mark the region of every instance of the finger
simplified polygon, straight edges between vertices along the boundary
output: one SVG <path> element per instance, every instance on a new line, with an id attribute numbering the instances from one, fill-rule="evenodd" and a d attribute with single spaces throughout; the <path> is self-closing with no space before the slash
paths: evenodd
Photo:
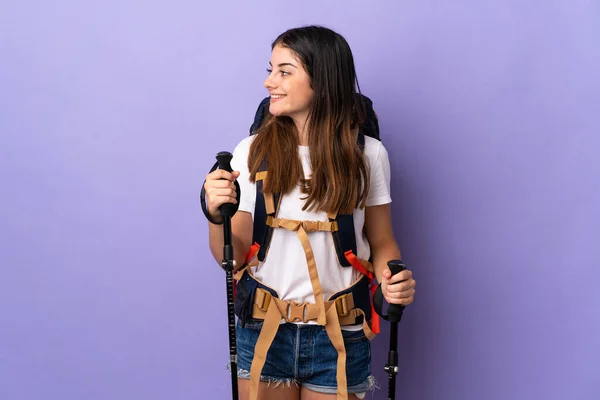
<path id="1" fill-rule="evenodd" d="M 400 298 L 388 297 L 390 298 L 386 298 L 386 300 L 389 304 L 406 305 L 410 304 L 415 299 L 413 298 Z"/>
<path id="2" fill-rule="evenodd" d="M 415 289 L 411 289 L 409 290 L 397 293 L 395 296 L 390 296 L 399 299 L 405 299 L 409 298 L 414 297 L 416 291 Z"/>
<path id="3" fill-rule="evenodd" d="M 236 193 L 237 191 L 235 184 L 227 180 L 211 180 L 206 182 L 204 185 L 204 189 L 207 195 L 209 196 L 218 190 L 229 190 L 233 192 L 231 193 Z"/>
<path id="4" fill-rule="evenodd" d="M 393 293 L 401 292 L 412 289 L 416 286 L 416 281 L 412 279 L 410 280 L 401 282 L 393 284 L 387 286 L 387 290 L 390 292 L 395 292 Z"/>
<path id="5" fill-rule="evenodd" d="M 415 289 L 411 287 L 404 290 L 398 291 L 392 291 L 390 287 L 388 287 L 385 292 L 384 294 L 391 297 L 396 298 L 402 298 L 414 293 Z"/>
<path id="6" fill-rule="evenodd" d="M 209 191 L 215 189 L 227 189 L 225 188 L 236 190 L 236 187 L 234 183 L 230 181 L 226 180 L 210 180 L 212 181 L 207 181 L 205 185 L 205 190 Z"/>
<path id="7" fill-rule="evenodd" d="M 234 179 L 232 173 L 221 169 L 217 169 L 206 176 L 206 180 L 215 180 L 224 179 L 229 181 L 233 181 Z"/>
<path id="8" fill-rule="evenodd" d="M 400 293 L 393 294 L 389 294 L 386 296 L 384 296 L 388 302 L 388 303 L 395 304 L 407 303 L 412 302 L 413 299 L 416 291 L 414 289 L 409 291 Z"/>
<path id="9" fill-rule="evenodd" d="M 221 181 L 217 184 L 206 185 L 205 190 L 208 195 L 219 194 L 223 194 L 236 195 L 237 191 L 235 185 L 228 181 Z"/>
<path id="10" fill-rule="evenodd" d="M 211 208 L 217 208 L 223 204 L 228 203 L 230 203 L 237 204 L 237 200 L 236 197 L 233 197 L 225 195 L 220 195 L 222 196 L 216 196 L 212 199 L 210 204 Z"/>
<path id="11" fill-rule="evenodd" d="M 218 196 L 226 196 L 234 198 L 238 197 L 237 196 L 235 189 L 229 187 L 227 188 L 214 188 L 209 191 L 208 190 L 208 195 L 209 199 L 211 199 Z"/>
<path id="12" fill-rule="evenodd" d="M 393 304 L 402 305 L 406 306 L 413 303 L 414 301 L 414 297 L 409 297 L 411 298 L 393 299 L 388 300 L 388 303 Z"/>
<path id="13" fill-rule="evenodd" d="M 412 271 L 408 270 L 404 270 L 402 271 L 397 273 L 390 278 L 390 284 L 395 284 L 395 283 L 408 280 L 412 278 Z"/>

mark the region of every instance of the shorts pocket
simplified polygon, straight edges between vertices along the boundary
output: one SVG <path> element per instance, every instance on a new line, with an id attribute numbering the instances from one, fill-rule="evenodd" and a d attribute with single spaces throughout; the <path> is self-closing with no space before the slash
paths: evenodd
<path id="1" fill-rule="evenodd" d="M 264 320 L 255 319 L 251 319 L 242 326 L 242 324 L 239 318 L 237 324 L 238 328 L 252 330 L 256 330 L 260 331 L 261 330 L 264 323 Z"/>
<path id="2" fill-rule="evenodd" d="M 368 339 L 364 333 L 362 329 L 354 331 L 346 330 L 342 329 L 342 335 L 345 343 L 358 343 L 366 341 L 368 341 Z"/>

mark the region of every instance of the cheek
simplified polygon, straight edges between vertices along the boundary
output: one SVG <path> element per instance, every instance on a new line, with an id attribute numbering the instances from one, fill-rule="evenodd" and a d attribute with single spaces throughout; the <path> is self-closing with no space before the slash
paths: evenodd
<path id="1" fill-rule="evenodd" d="M 293 100 L 296 105 L 302 107 L 309 105 L 312 101 L 313 95 L 313 91 L 310 86 L 303 83 L 304 84 L 298 84 L 292 88 L 293 92 Z"/>
<path id="2" fill-rule="evenodd" d="M 311 105 L 314 97 L 314 93 L 312 89 L 308 88 L 304 91 L 304 92 L 303 96 L 305 105 Z"/>

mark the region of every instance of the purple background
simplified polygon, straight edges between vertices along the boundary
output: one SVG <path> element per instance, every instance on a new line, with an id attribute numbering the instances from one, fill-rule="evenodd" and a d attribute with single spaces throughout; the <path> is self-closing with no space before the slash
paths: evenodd
<path id="1" fill-rule="evenodd" d="M 419 280 L 416 303 L 407 310 L 401 324 L 399 398 L 421 400 L 461 400 L 600 399 L 600 264 L 598 232 L 600 228 L 600 7 L 597 2 L 578 0 L 532 0 L 259 2 L 137 1 L 109 0 L 86 5 L 74 0 L 50 2 L 2 1 L 0 15 L 0 400 L 227 399 L 230 393 L 224 273 L 212 262 L 207 243 L 207 227 L 198 202 L 200 187 L 217 151 L 230 150 L 246 135 L 258 102 L 266 93 L 262 85 L 270 53 L 270 42 L 284 29 L 307 23 L 325 24 L 345 35 L 354 50 L 362 90 L 375 101 L 383 137 L 392 159 L 395 230 L 406 260 Z M 374 369 L 382 389 L 367 398 L 386 399 L 387 382 L 383 369 L 389 340 L 385 331 L 374 342 Z"/>

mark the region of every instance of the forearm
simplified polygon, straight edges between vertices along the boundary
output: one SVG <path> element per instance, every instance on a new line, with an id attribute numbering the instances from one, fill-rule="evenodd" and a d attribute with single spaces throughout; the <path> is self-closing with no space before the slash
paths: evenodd
<path id="1" fill-rule="evenodd" d="M 388 268 L 386 263 L 391 260 L 397 259 L 401 259 L 401 252 L 396 242 L 393 238 L 381 244 L 375 248 L 372 248 L 372 261 L 375 274 L 376 278 L 378 282 L 382 282 L 383 271 Z"/>
<path id="2" fill-rule="evenodd" d="M 220 265 L 223 258 L 224 234 L 223 225 L 216 225 L 209 222 L 209 243 L 210 249 L 214 258 Z M 243 241 L 232 233 L 231 238 L 234 251 L 235 266 L 240 267 L 244 264 L 246 255 L 249 249 L 244 247 Z"/>

